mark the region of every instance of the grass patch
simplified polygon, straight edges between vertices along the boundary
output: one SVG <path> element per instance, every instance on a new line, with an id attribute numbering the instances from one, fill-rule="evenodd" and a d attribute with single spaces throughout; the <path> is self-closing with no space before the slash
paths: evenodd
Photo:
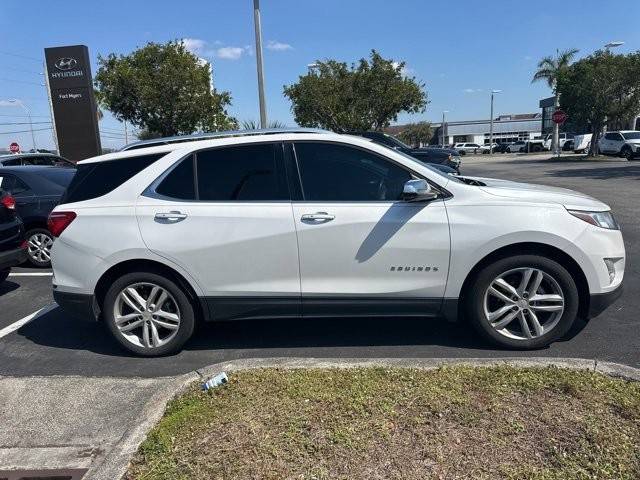
<path id="1" fill-rule="evenodd" d="M 197 385 L 170 403 L 164 416 L 140 448 L 129 469 L 127 479 L 439 479 L 443 478 L 512 479 L 640 479 L 640 384 L 611 378 L 597 373 L 554 368 L 524 369 L 505 366 L 484 368 L 458 366 L 431 370 L 370 368 L 297 370 L 265 369 L 233 373 L 228 384 L 203 394 Z"/>

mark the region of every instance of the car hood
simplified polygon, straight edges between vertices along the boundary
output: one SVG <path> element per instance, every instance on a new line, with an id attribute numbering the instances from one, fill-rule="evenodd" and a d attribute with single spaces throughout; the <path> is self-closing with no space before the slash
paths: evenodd
<path id="1" fill-rule="evenodd" d="M 626 140 L 626 143 L 635 144 L 640 144 L 640 139 L 630 139 Z"/>
<path id="2" fill-rule="evenodd" d="M 488 194 L 499 197 L 504 197 L 526 202 L 553 203 L 562 205 L 569 209 L 592 211 L 606 211 L 610 210 L 609 206 L 602 202 L 588 195 L 568 189 L 534 184 L 523 183 L 491 178 L 473 177 L 465 177 L 483 183 L 478 187 Z"/>

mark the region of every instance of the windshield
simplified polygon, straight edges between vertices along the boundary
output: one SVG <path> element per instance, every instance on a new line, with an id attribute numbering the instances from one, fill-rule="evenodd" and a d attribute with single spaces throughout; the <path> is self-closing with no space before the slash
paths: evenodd
<path id="1" fill-rule="evenodd" d="M 40 173 L 44 177 L 51 182 L 64 188 L 68 186 L 76 172 L 76 169 L 72 168 L 58 168 L 54 169 L 48 169 Z"/>
<path id="2" fill-rule="evenodd" d="M 639 131 L 635 131 L 633 132 L 625 132 L 623 135 L 623 137 L 627 140 L 635 140 L 640 139 L 640 133 Z"/>
<path id="3" fill-rule="evenodd" d="M 423 166 L 440 177 L 442 182 L 442 186 L 445 186 L 447 181 L 455 181 L 459 183 L 464 183 L 454 176 L 452 175 L 446 174 L 426 162 L 421 161 L 403 152 L 396 150 L 392 150 L 397 154 L 401 155 L 406 158 Z"/>
<path id="4" fill-rule="evenodd" d="M 402 148 L 411 149 L 411 147 L 410 147 L 392 135 L 384 134 L 385 138 L 390 142 L 388 143 L 393 143 L 394 145 Z"/>

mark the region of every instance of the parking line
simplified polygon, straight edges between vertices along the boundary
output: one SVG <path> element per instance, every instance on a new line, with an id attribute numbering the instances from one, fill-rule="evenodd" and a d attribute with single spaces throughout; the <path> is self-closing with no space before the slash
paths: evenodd
<path id="1" fill-rule="evenodd" d="M 16 273 L 11 273 L 10 272 L 9 277 L 28 277 L 53 276 L 53 272 L 14 272 Z"/>
<path id="2" fill-rule="evenodd" d="M 0 338 L 1 338 L 17 330 L 41 315 L 47 313 L 57 307 L 57 304 L 53 303 L 53 304 L 46 306 L 35 312 L 34 312 L 27 316 L 0 330 Z"/>

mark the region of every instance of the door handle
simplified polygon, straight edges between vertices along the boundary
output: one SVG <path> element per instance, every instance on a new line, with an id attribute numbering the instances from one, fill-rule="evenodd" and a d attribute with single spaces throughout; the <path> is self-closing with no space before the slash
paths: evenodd
<path id="1" fill-rule="evenodd" d="M 311 224 L 320 223 L 325 223 L 333 220 L 336 216 L 326 213 L 328 212 L 318 212 L 311 214 L 302 214 L 301 221 L 305 223 L 313 223 Z"/>
<path id="2" fill-rule="evenodd" d="M 157 220 L 167 222 L 178 222 L 184 220 L 189 215 L 176 211 L 172 211 L 168 212 L 159 212 L 155 214 L 154 219 Z"/>

